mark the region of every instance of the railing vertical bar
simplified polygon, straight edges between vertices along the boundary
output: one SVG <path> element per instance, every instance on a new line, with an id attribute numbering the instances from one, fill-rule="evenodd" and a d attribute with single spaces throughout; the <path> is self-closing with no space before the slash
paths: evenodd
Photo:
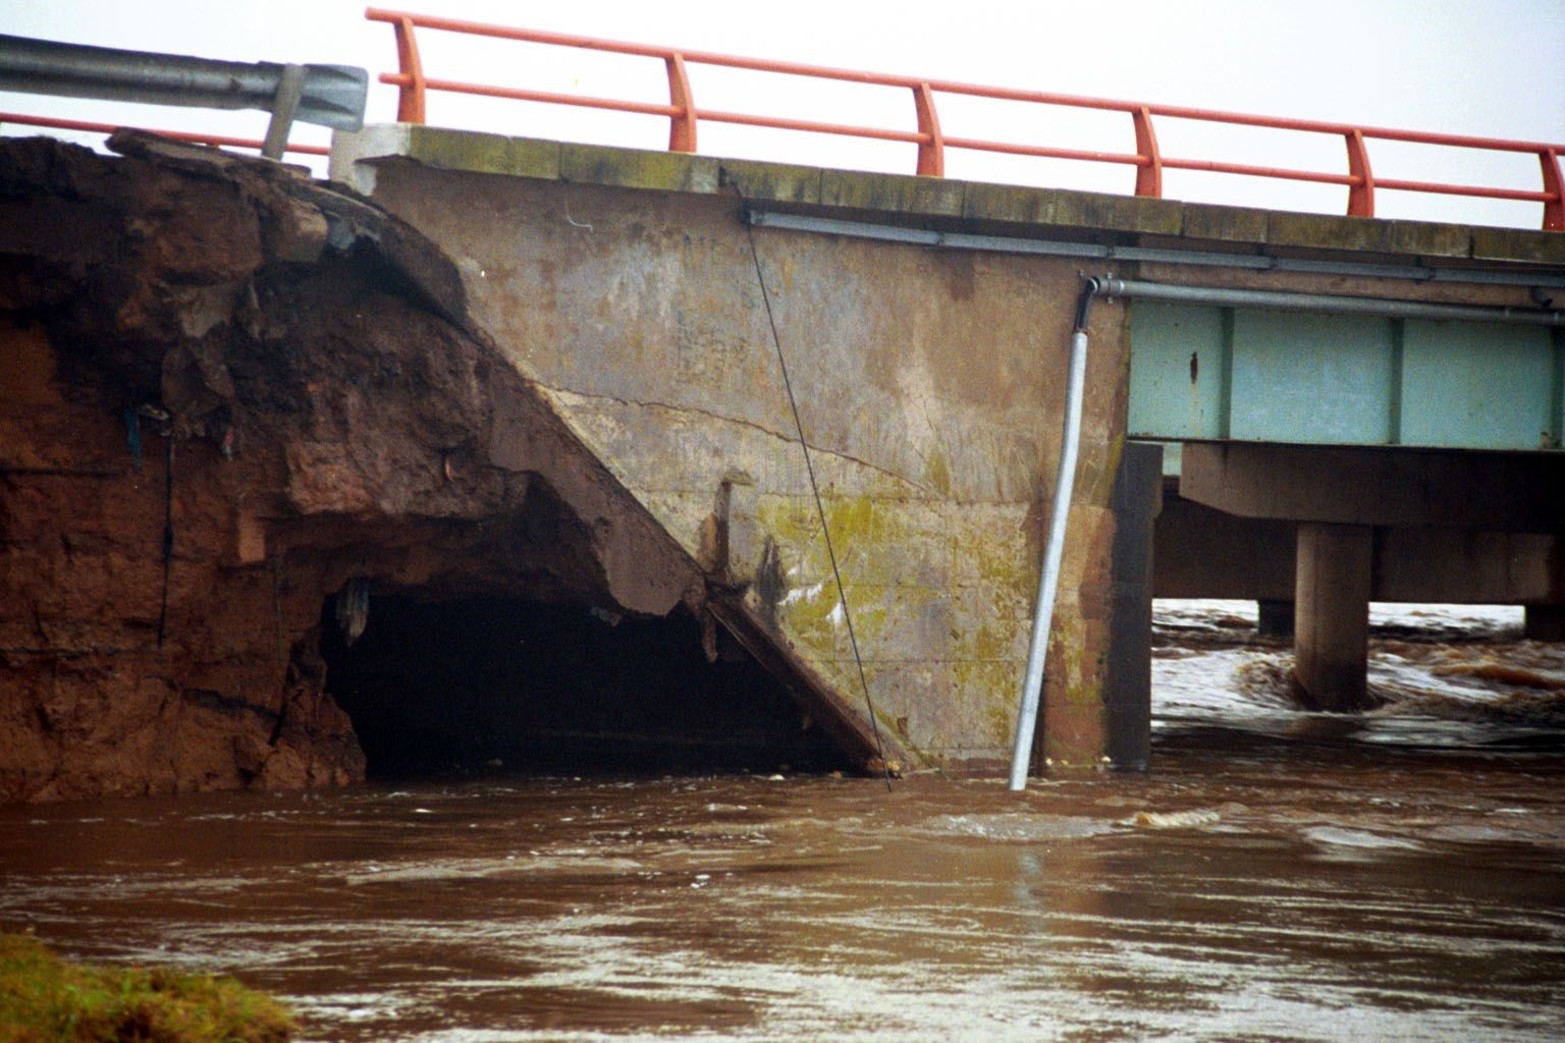
<path id="1" fill-rule="evenodd" d="M 1387 179 L 1379 185 L 1387 190 L 1494 198 L 1539 200 L 1544 203 L 1543 228 L 1565 232 L 1565 182 L 1558 157 L 1565 144 L 1495 139 L 1259 115 L 1040 92 L 677 49 L 463 21 L 371 8 L 365 13 L 370 20 L 389 22 L 396 31 L 401 74 L 381 78 L 400 87 L 399 120 L 423 122 L 426 88 L 510 96 L 528 93 L 424 79 L 414 35 L 414 27 L 662 59 L 667 66 L 670 95 L 670 151 L 696 152 L 698 115 L 708 120 L 884 140 L 917 141 L 917 174 L 944 177 L 946 146 L 999 154 L 1036 155 L 1095 162 L 1136 164 L 1136 196 L 1161 198 L 1163 169 L 1189 169 L 1291 180 L 1348 184 L 1347 214 L 1373 217 L 1376 186 L 1366 142 L 1371 138 L 1486 151 L 1529 153 L 1539 157 L 1543 176 L 1542 192 L 1431 182 Z M 688 65 L 707 65 L 873 86 L 912 89 L 917 132 L 757 116 L 711 110 L 702 113 L 693 105 Z M 937 92 L 1012 102 L 1129 113 L 1137 142 L 1135 155 L 1100 153 L 944 136 L 933 99 Z M 1152 120 L 1154 116 L 1342 137 L 1348 153 L 1348 175 L 1214 161 L 1181 160 L 1162 156 Z M 606 99 L 547 100 L 644 114 L 654 106 Z"/>
<path id="2" fill-rule="evenodd" d="M 415 26 L 411 16 L 403 15 L 393 22 L 396 39 L 400 72 L 408 80 L 400 87 L 398 109 L 398 122 L 422 124 L 426 121 L 425 98 L 425 78 L 415 36 Z"/>
<path id="3" fill-rule="evenodd" d="M 1557 231 L 1565 231 L 1565 180 L 1562 176 L 1558 150 L 1553 148 L 1542 149 L 1539 154 L 1544 191 L 1551 196 L 1551 200 L 1545 202 L 1542 226 L 1544 230 Z"/>
<path id="4" fill-rule="evenodd" d="M 913 88 L 918 130 L 922 139 L 919 144 L 916 171 L 919 175 L 940 177 L 944 175 L 944 143 L 931 87 L 926 81 Z"/>
<path id="5" fill-rule="evenodd" d="M 1364 136 L 1361 131 L 1355 128 L 1346 134 L 1346 145 L 1348 157 L 1349 175 L 1355 179 L 1349 190 L 1347 214 L 1351 216 L 1374 217 L 1374 181 Z"/>
<path id="6" fill-rule="evenodd" d="M 669 147 L 671 152 L 695 153 L 697 149 L 697 116 L 684 58 L 676 51 L 665 58 L 670 95 L 670 102 L 679 112 L 671 117 Z"/>
<path id="7" fill-rule="evenodd" d="M 1146 165 L 1138 165 L 1135 188 L 1135 194 L 1141 197 L 1162 198 L 1162 160 L 1151 118 L 1151 112 L 1147 106 L 1141 106 L 1131 113 L 1134 128 L 1137 154 L 1147 160 Z"/>

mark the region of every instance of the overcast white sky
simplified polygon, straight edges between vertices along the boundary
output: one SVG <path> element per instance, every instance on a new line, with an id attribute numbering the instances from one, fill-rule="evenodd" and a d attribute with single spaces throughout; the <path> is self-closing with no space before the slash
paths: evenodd
<path id="1" fill-rule="evenodd" d="M 573 0 L 542 4 L 491 0 L 410 0 L 384 6 L 460 18 L 697 49 L 1030 89 L 1432 131 L 1565 143 L 1565 0 L 1121 0 L 1112 4 L 970 0 L 940 3 L 791 0 L 781 3 Z M 391 28 L 364 20 L 364 4 L 339 0 L 2 0 L 0 33 L 236 60 L 325 62 L 365 66 L 373 76 L 396 66 Z M 656 61 L 601 58 L 422 33 L 428 75 L 660 101 L 666 88 Z M 698 68 L 692 72 L 697 105 L 913 129 L 907 93 L 857 88 L 801 87 Z M 471 103 L 431 96 L 430 121 L 517 134 L 663 147 L 667 124 L 647 117 L 602 118 L 500 102 Z M 1134 145 L 1127 117 L 961 104 L 940 98 L 945 132 L 1129 152 Z M 1343 171 L 1340 141 L 1255 131 L 1221 137 L 1205 125 L 1165 121 L 1157 126 L 1164 154 Z M 766 132 L 706 124 L 701 131 L 702 153 L 741 154 L 848 167 L 912 171 L 911 146 L 862 146 L 842 139 L 792 140 Z M 1470 152 L 1371 143 L 1376 175 L 1539 187 L 1538 162 L 1528 155 L 1492 162 Z M 1168 171 L 1164 187 L 1171 196 L 1339 212 L 1346 190 L 1308 186 L 1284 194 L 1276 182 Z M 1131 169 L 952 154 L 947 173 L 977 179 L 1128 191 Z M 261 135 L 267 117 L 174 110 L 136 115 L 99 103 L 0 94 L 0 109 Z M 1537 204 L 1481 203 L 1385 192 L 1378 199 L 1380 214 L 1536 226 Z M 370 121 L 394 119 L 395 89 L 371 85 Z M 324 140 L 313 128 L 298 136 Z"/>

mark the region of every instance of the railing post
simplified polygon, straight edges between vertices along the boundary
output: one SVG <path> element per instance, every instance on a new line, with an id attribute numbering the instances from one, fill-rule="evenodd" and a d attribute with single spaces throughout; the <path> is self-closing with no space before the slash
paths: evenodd
<path id="1" fill-rule="evenodd" d="M 1135 195 L 1143 197 L 1162 198 L 1162 159 L 1151 120 L 1151 113 L 1146 105 L 1131 111 L 1135 134 L 1137 156 L 1148 159 L 1146 165 L 1138 164 L 1135 189 Z"/>
<path id="2" fill-rule="evenodd" d="M 934 104 L 933 93 L 928 83 L 922 83 L 913 89 L 919 134 L 925 137 L 919 143 L 917 161 L 917 175 L 943 177 L 944 142 Z"/>
<path id="3" fill-rule="evenodd" d="M 1553 197 L 1544 204 L 1543 226 L 1544 230 L 1565 231 L 1565 178 L 1562 178 L 1558 149 L 1546 148 L 1539 153 L 1542 170 L 1543 190 Z"/>
<path id="4" fill-rule="evenodd" d="M 1350 176 L 1357 180 L 1350 186 L 1347 212 L 1349 216 L 1374 217 L 1374 181 L 1363 133 L 1356 128 L 1345 134 Z"/>
<path id="5" fill-rule="evenodd" d="M 691 91 L 683 56 L 677 52 L 671 54 L 665 59 L 670 93 L 670 104 L 679 111 L 671 117 L 669 151 L 692 153 L 697 152 L 697 114 L 693 104 Z"/>
<path id="6" fill-rule="evenodd" d="M 414 33 L 415 27 L 410 17 L 402 16 L 393 23 L 396 39 L 400 71 L 407 81 L 399 86 L 398 122 L 423 124 L 425 120 L 425 79 Z"/>

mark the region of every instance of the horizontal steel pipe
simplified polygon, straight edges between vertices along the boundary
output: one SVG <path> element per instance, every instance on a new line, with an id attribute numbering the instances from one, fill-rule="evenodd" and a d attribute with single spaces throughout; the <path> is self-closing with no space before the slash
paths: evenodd
<path id="1" fill-rule="evenodd" d="M 746 216 L 752 224 L 783 229 L 916 244 L 936 248 L 1090 258 L 1111 262 L 1149 262 L 1252 270 L 1400 279 L 1416 282 L 1460 283 L 1550 288 L 1565 288 L 1565 276 L 1556 271 L 1507 272 L 1473 268 L 1310 260 L 1249 253 L 1240 254 L 1171 248 L 1154 248 L 944 232 L 896 225 L 849 221 L 753 209 Z"/>
<path id="2" fill-rule="evenodd" d="M 244 63 L 71 44 L 0 35 L 0 90 L 191 107 L 272 111 L 287 66 L 276 62 Z M 369 75 L 361 68 L 332 65 L 307 65 L 295 119 L 336 129 L 355 130 L 361 129 Z"/>
<path id="3" fill-rule="evenodd" d="M 1565 313 L 1557 310 L 1486 307 L 1350 296 L 1204 287 L 1126 280 L 1109 277 L 1102 280 L 1102 295 L 1109 298 L 1129 297 L 1224 307 L 1262 308 L 1452 321 L 1480 321 L 1553 326 L 1565 326 Z"/>

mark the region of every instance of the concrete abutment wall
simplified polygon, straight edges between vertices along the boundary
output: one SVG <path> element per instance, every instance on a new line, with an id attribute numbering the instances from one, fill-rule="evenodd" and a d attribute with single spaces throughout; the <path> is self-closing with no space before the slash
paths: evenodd
<path id="1" fill-rule="evenodd" d="M 746 228 L 734 192 L 671 192 L 452 170 L 394 157 L 373 165 L 374 198 L 437 242 L 457 261 L 478 322 L 580 438 L 725 593 L 718 614 L 742 636 L 772 645 L 803 680 L 804 698 L 862 731 L 867 721 L 848 613 L 883 744 L 904 768 L 932 766 L 959 773 L 1000 771 L 1008 757 L 1041 553 L 1041 534 L 1059 452 L 1069 330 L 1081 284 L 1078 265 L 1068 260 L 940 253 L 891 244 Z M 1083 444 L 1039 760 L 1088 766 L 1110 755 L 1105 703 L 1115 611 L 1116 483 L 1120 478 L 1128 346 L 1118 308 L 1108 304 L 1095 319 Z M 848 603 L 843 610 L 767 312 L 770 305 Z M 1132 764 L 1146 762 L 1145 747 L 1120 743 Z"/>

